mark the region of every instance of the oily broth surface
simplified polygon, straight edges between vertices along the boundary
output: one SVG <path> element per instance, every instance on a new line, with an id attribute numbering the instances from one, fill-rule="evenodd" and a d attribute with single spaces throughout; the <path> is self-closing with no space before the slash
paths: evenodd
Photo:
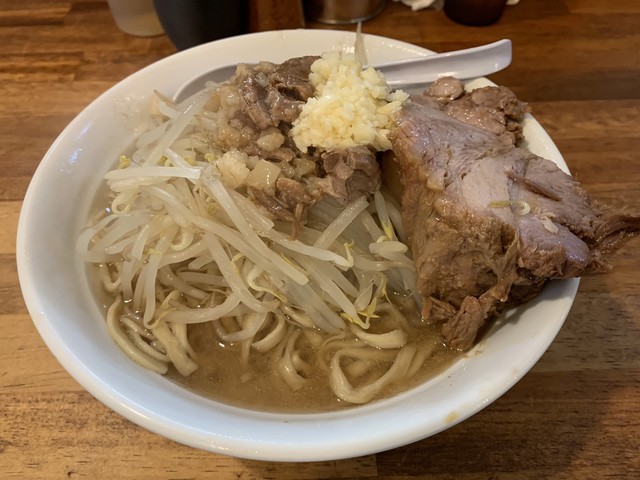
<path id="1" fill-rule="evenodd" d="M 329 365 L 332 355 L 338 347 L 318 353 L 301 334 L 298 342 L 305 345 L 303 359 L 311 365 L 312 371 L 304 387 L 294 392 L 278 373 L 278 348 L 265 353 L 251 351 L 248 367 L 241 360 L 241 346 L 237 344 L 225 344 L 218 337 L 211 322 L 189 325 L 188 330 L 189 341 L 197 356 L 195 360 L 199 368 L 188 377 L 183 377 L 171 364 L 166 376 L 176 383 L 202 396 L 235 406 L 258 410 L 275 412 L 306 413 L 336 410 L 357 406 L 339 399 L 333 394 L 329 381 Z M 389 397 L 419 385 L 451 364 L 461 353 L 444 346 L 439 326 L 424 323 L 412 301 L 409 307 L 404 301 L 393 301 L 409 321 L 408 339 L 420 348 L 433 349 L 418 372 L 413 376 L 387 386 L 373 401 Z M 115 298 L 103 289 L 96 266 L 88 265 L 90 282 L 106 318 L 106 311 Z M 104 182 L 97 192 L 92 206 L 90 218 L 99 218 L 111 203 L 112 195 Z M 367 383 L 380 377 L 390 367 L 390 362 L 370 362 L 369 372 L 360 381 Z M 395 328 L 382 317 L 371 322 L 370 331 L 377 334 Z M 383 168 L 384 184 L 389 183 L 389 168 Z M 354 382 L 354 387 L 362 384 Z"/>
<path id="2" fill-rule="evenodd" d="M 202 396 L 235 406 L 263 411 L 301 413 L 321 412 L 348 408 L 356 405 L 338 399 L 332 391 L 329 379 L 329 366 L 332 356 L 339 348 L 326 349 L 320 353 L 301 334 L 297 343 L 304 346 L 302 357 L 312 367 L 304 387 L 294 392 L 278 372 L 278 349 L 273 349 L 265 353 L 250 351 L 248 366 L 241 361 L 242 353 L 240 344 L 226 344 L 219 339 L 211 322 L 188 325 L 188 340 L 196 355 L 197 370 L 187 377 L 183 376 L 171 364 L 166 375 L 170 380 Z M 439 326 L 429 325 L 422 321 L 416 306 L 403 307 L 403 302 L 394 302 L 409 320 L 408 339 L 419 348 L 428 348 L 432 351 L 416 374 L 389 385 L 371 401 L 387 398 L 417 386 L 449 366 L 461 353 L 444 346 Z M 392 195 L 401 196 L 397 164 L 389 165 L 388 154 L 381 163 L 383 183 Z M 114 195 L 103 181 L 94 198 L 90 218 L 97 218 L 108 210 Z M 99 304 L 103 306 L 104 314 L 115 298 L 101 287 L 97 268 L 88 266 L 90 279 Z M 392 362 L 370 361 L 368 372 L 353 384 L 357 386 L 374 381 L 387 371 Z M 370 333 L 380 333 L 397 328 L 382 317 L 371 322 Z M 130 157 L 135 149 L 132 145 L 122 153 Z M 346 365 L 349 360 L 343 359 L 342 365 Z"/>
<path id="3" fill-rule="evenodd" d="M 302 357 L 312 365 L 312 374 L 308 376 L 306 385 L 297 391 L 292 391 L 277 372 L 277 358 L 273 351 L 263 354 L 252 352 L 247 369 L 239 360 L 241 354 L 239 345 L 222 344 L 218 339 L 210 322 L 191 326 L 189 330 L 189 340 L 197 355 L 198 369 L 188 377 L 183 377 L 172 368 L 167 375 L 175 382 L 203 396 L 239 407 L 276 412 L 303 413 L 327 411 L 351 407 L 355 405 L 337 399 L 330 389 L 328 366 L 333 350 L 321 354 L 310 346 L 306 340 L 302 341 L 306 346 Z M 418 373 L 411 378 L 389 385 L 375 400 L 389 397 L 414 387 L 436 374 L 452 363 L 459 353 L 444 346 L 438 327 L 425 324 L 411 329 L 408 333 L 410 339 L 424 348 L 434 348 L 433 353 L 426 360 Z M 374 380 L 385 372 L 391 364 L 374 361 L 368 373 L 369 380 Z"/>
<path id="4" fill-rule="evenodd" d="M 197 356 L 195 360 L 200 367 L 188 377 L 183 376 L 171 365 L 166 375 L 173 382 L 199 395 L 237 407 L 277 413 L 307 413 L 331 411 L 358 406 L 338 399 L 330 388 L 327 366 L 335 349 L 320 354 L 303 337 L 298 341 L 305 346 L 303 357 L 313 368 L 305 386 L 294 392 L 277 372 L 277 356 L 273 349 L 267 353 L 251 352 L 248 366 L 241 362 L 241 348 L 239 344 L 228 344 L 221 341 L 215 332 L 211 322 L 190 325 L 188 331 L 189 341 Z M 390 397 L 415 387 L 439 373 L 459 357 L 462 353 L 444 346 L 439 326 L 419 322 L 408 330 L 408 338 L 423 348 L 433 348 L 433 352 L 414 376 L 389 385 L 373 401 Z M 114 297 L 102 288 L 97 266 L 88 266 L 90 283 L 105 316 L 109 305 L 113 302 Z M 371 381 L 383 374 L 389 367 L 389 363 L 373 361 L 367 378 Z M 371 330 L 376 332 L 376 325 L 372 322 Z M 419 317 L 415 311 L 413 317 Z"/>

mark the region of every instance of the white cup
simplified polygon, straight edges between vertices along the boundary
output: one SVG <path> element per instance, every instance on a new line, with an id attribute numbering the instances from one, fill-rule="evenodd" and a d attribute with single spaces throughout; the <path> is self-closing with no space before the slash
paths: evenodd
<path id="1" fill-rule="evenodd" d="M 118 28 L 128 34 L 136 36 L 153 36 L 162 34 L 164 31 L 157 16 L 152 0 L 107 0 L 113 17 Z"/>

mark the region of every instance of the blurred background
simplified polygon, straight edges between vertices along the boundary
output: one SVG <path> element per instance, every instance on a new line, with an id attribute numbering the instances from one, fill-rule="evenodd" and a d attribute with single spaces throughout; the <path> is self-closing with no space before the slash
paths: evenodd
<path id="1" fill-rule="evenodd" d="M 640 407 L 640 253 L 630 247 L 616 257 L 612 274 L 583 279 L 573 309 L 554 343 L 530 373 L 499 400 L 470 419 L 438 435 L 395 450 L 345 461 L 290 464 L 246 461 L 210 454 L 180 445 L 136 427 L 98 402 L 62 369 L 38 335 L 23 302 L 15 265 L 17 221 L 25 191 L 41 159 L 63 128 L 97 96 L 126 77 L 180 49 L 170 39 L 157 13 L 144 5 L 157 19 L 142 22 L 155 28 L 132 36 L 123 22 L 116 26 L 114 5 L 104 0 L 0 0 L 0 280 L 0 320 L 4 329 L 0 339 L 0 478 L 118 478 L 122 479 L 219 478 L 224 480 L 345 478 L 391 480 L 564 479 L 640 478 L 640 427 L 637 420 Z M 439 52 L 467 48 L 506 38 L 513 40 L 514 54 L 512 66 L 491 76 L 491 81 L 508 86 L 532 107 L 535 116 L 556 143 L 575 176 L 593 196 L 617 207 L 640 208 L 640 169 L 637 164 L 640 133 L 640 0 L 524 0 L 503 9 L 500 18 L 489 26 L 470 26 L 451 19 L 440 5 L 387 1 L 380 12 L 363 23 L 363 32 L 394 38 Z M 353 24 L 329 24 L 305 18 L 304 2 L 284 0 L 247 0 L 244 21 L 247 32 L 300 27 L 356 30 Z"/>
<path id="2" fill-rule="evenodd" d="M 506 4 L 517 4 L 518 0 L 339 0 L 107 0 L 116 25 L 124 32 L 136 36 L 153 36 L 165 33 L 177 49 L 181 50 L 209 41 L 254 31 L 293 28 L 302 28 L 316 24 L 336 26 L 346 26 L 370 20 L 383 12 L 388 3 L 399 3 L 413 11 L 428 9 L 443 11 L 448 18 L 460 24 L 475 26 L 491 25 L 500 19 Z"/>

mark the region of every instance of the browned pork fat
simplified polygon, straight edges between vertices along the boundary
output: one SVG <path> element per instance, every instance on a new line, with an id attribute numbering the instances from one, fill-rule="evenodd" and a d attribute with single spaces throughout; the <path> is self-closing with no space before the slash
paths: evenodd
<path id="1" fill-rule="evenodd" d="M 233 78 L 233 82 L 239 87 L 241 97 L 245 104 L 245 110 L 256 126 L 262 129 L 272 126 L 277 126 L 282 122 L 290 124 L 297 118 L 301 107 L 309 97 L 313 96 L 314 91 L 308 80 L 311 64 L 319 57 L 308 56 L 292 58 L 280 64 L 275 64 L 268 62 L 261 62 L 256 65 L 250 65 L 240 64 Z"/>
<path id="2" fill-rule="evenodd" d="M 515 144 L 522 139 L 522 127 L 521 123 L 525 114 L 529 112 L 529 108 L 527 104 L 519 100 L 511 90 L 502 86 L 490 86 L 475 89 L 469 92 L 465 90 L 461 80 L 451 77 L 442 77 L 435 82 L 419 97 L 413 97 L 417 102 L 434 106 L 462 122 L 473 125 L 498 135 L 503 142 Z"/>
<path id="3" fill-rule="evenodd" d="M 443 336 L 450 347 L 465 350 L 472 346 L 482 325 L 506 306 L 522 303 L 535 296 L 549 279 L 561 279 L 606 271 L 609 267 L 604 256 L 640 231 L 640 217 L 613 212 L 595 204 L 577 182 L 551 162 L 504 141 L 503 133 L 482 129 L 447 115 L 440 108 L 414 102 L 402 108 L 389 136 L 397 159 L 404 189 L 402 201 L 403 219 L 416 265 L 417 286 L 424 299 L 423 319 L 442 323 Z"/>
<path id="4" fill-rule="evenodd" d="M 326 175 L 317 183 L 321 190 L 335 198 L 345 206 L 363 195 L 370 195 L 380 188 L 381 174 L 375 152 L 365 146 L 357 146 L 341 149 L 318 152 Z"/>
<path id="5" fill-rule="evenodd" d="M 315 92 L 309 81 L 310 67 L 318 57 L 306 56 L 289 59 L 281 64 L 262 62 L 254 65 L 240 64 L 230 82 L 238 89 L 242 107 L 237 113 L 234 122 L 241 132 L 239 144 L 227 146 L 241 149 L 246 153 L 280 163 L 284 168 L 297 157 L 304 158 L 316 163 L 319 177 L 307 183 L 309 201 L 304 202 L 305 208 L 310 207 L 318 198 L 317 191 L 333 197 L 345 205 L 363 195 L 369 195 L 378 189 L 381 181 L 380 172 L 375 152 L 364 146 L 328 150 L 316 149 L 308 154 L 300 152 L 288 134 L 292 124 L 297 118 L 303 105 Z M 299 221 L 305 216 L 297 205 L 261 191 L 253 190 L 252 197 L 278 219 Z M 249 127 L 256 139 L 263 133 L 281 132 L 283 140 L 273 148 L 267 148 L 259 141 L 248 141 L 245 127 Z"/>

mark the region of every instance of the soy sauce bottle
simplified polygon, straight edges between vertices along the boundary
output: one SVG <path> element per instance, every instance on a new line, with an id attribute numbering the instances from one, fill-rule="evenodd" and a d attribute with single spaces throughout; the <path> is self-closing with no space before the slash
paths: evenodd
<path id="1" fill-rule="evenodd" d="M 484 26 L 492 24 L 499 20 L 502 14 L 507 0 L 445 0 L 444 9 L 445 14 L 452 20 L 465 25 L 476 26 Z"/>

